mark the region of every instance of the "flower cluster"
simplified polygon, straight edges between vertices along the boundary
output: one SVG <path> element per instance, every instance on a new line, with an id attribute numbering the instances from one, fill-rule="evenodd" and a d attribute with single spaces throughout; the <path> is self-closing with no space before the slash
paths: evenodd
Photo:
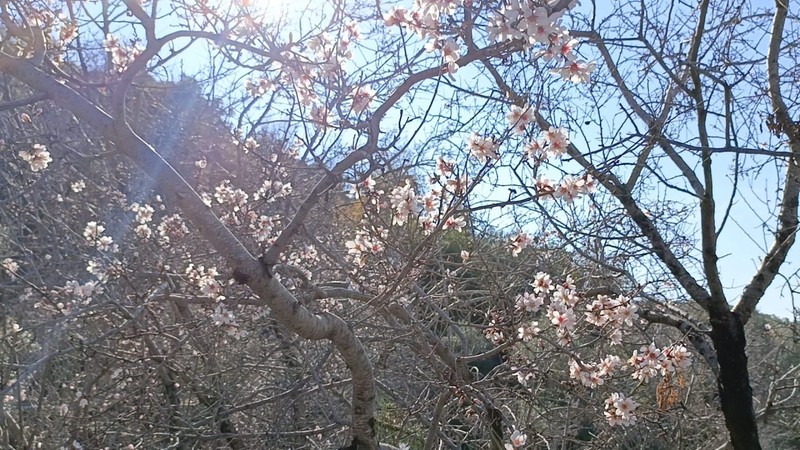
<path id="1" fill-rule="evenodd" d="M 455 168 L 455 162 L 445 159 L 441 157 L 437 157 L 436 168 L 435 172 L 437 176 L 444 177 L 446 178 L 451 176 Z"/>
<path id="2" fill-rule="evenodd" d="M 224 300 L 225 297 L 222 294 L 223 288 L 221 284 L 217 279 L 219 273 L 215 267 L 211 267 L 207 269 L 201 265 L 195 268 L 194 264 L 189 264 L 185 271 L 186 276 L 189 281 L 198 288 L 202 294 L 219 301 Z"/>
<path id="3" fill-rule="evenodd" d="M 256 150 L 260 146 L 257 140 L 251 136 L 247 137 L 242 141 L 241 130 L 237 130 L 237 131 L 232 141 L 234 145 L 243 149 L 244 154 L 248 154 Z M 207 161 L 203 161 L 198 164 L 198 162 L 195 163 L 196 167 L 203 169 L 207 166 Z"/>
<path id="4" fill-rule="evenodd" d="M 527 292 L 525 292 L 517 296 L 516 301 L 516 310 L 521 311 L 532 313 L 538 312 L 545 301 L 545 295 L 540 295 L 534 294 Z"/>
<path id="5" fill-rule="evenodd" d="M 91 221 L 86 224 L 83 235 L 87 242 L 95 246 L 98 250 L 105 251 L 117 251 L 117 246 L 113 244 L 113 239 L 109 236 L 102 235 L 106 228 L 94 221 Z"/>
<path id="6" fill-rule="evenodd" d="M 550 275 L 544 272 L 538 272 L 535 277 L 531 285 L 534 289 L 537 294 L 547 295 L 551 291 L 554 289 Z M 568 283 L 571 283 L 571 278 L 568 278 Z"/>
<path id="7" fill-rule="evenodd" d="M 452 38 L 448 38 L 443 40 L 432 40 L 428 42 L 425 47 L 427 52 L 432 52 L 435 50 L 440 50 L 442 55 L 443 60 L 446 65 L 447 73 L 453 74 L 456 73 L 459 68 L 457 62 L 461 55 L 460 45 Z"/>
<path id="8" fill-rule="evenodd" d="M 388 13 L 384 14 L 384 24 L 388 27 L 400 26 L 422 38 L 435 38 L 439 35 L 438 10 L 436 15 L 427 13 L 421 8 L 417 8 L 411 11 L 405 8 L 401 8 L 393 7 Z M 434 11 L 430 9 L 426 10 L 430 12 Z"/>
<path id="9" fill-rule="evenodd" d="M 30 164 L 31 171 L 36 172 L 40 170 L 46 169 L 49 163 L 53 161 L 45 146 L 40 144 L 33 144 L 31 150 L 23 150 L 18 153 L 21 158 Z"/>
<path id="10" fill-rule="evenodd" d="M 624 426 L 630 426 L 635 424 L 637 420 L 636 411 L 639 405 L 635 400 L 620 393 L 613 393 L 606 401 L 604 414 L 608 421 L 613 426 L 621 425 Z"/>
<path id="11" fill-rule="evenodd" d="M 317 105 L 321 102 L 318 94 L 314 89 L 314 74 L 310 72 L 293 75 L 291 69 L 283 74 L 281 81 L 282 85 L 292 86 L 296 97 L 300 104 L 306 107 Z"/>
<path id="12" fill-rule="evenodd" d="M 490 320 L 488 325 L 483 332 L 485 337 L 495 346 L 503 344 L 506 340 L 506 336 L 503 317 L 495 313 L 490 313 Z"/>
<path id="13" fill-rule="evenodd" d="M 430 52 L 440 49 L 445 66 L 446 73 L 453 74 L 460 68 L 457 62 L 461 55 L 461 48 L 454 38 L 446 38 L 441 36 L 439 30 L 439 20 L 441 16 L 451 16 L 455 13 L 464 0 L 416 0 L 413 10 L 394 7 L 384 15 L 384 24 L 388 27 L 400 26 L 424 39 L 429 39 L 425 46 L 426 51 Z"/>
<path id="14" fill-rule="evenodd" d="M 549 61 L 555 61 L 563 65 L 551 71 L 566 80 L 576 83 L 586 82 L 596 67 L 595 63 L 582 61 L 573 53 L 578 41 L 570 38 L 568 31 L 560 27 L 559 23 L 565 10 L 558 11 L 551 14 L 544 6 L 533 6 L 530 2 L 521 0 L 512 0 L 503 8 L 495 13 L 493 18 L 488 27 L 489 38 L 498 42 L 505 41 L 520 41 L 529 46 L 540 45 L 546 47 L 538 55 Z"/>
<path id="15" fill-rule="evenodd" d="M 516 324 L 516 337 L 519 342 L 528 343 L 545 331 L 554 332 L 561 347 L 574 349 L 573 342 L 579 324 L 577 311 L 583 311 L 585 322 L 595 327 L 614 344 L 621 344 L 622 328 L 632 326 L 638 317 L 636 305 L 627 296 L 610 297 L 606 295 L 599 295 L 587 305 L 577 292 L 573 280 L 569 277 L 561 284 L 556 284 L 548 273 L 538 272 L 530 283 L 531 289 L 516 296 L 516 314 L 510 321 L 497 312 L 490 313 L 490 322 L 483 334 L 497 346 L 507 341 L 507 326 L 509 322 Z M 595 362 L 583 360 L 574 350 L 569 353 L 569 376 L 591 390 L 609 383 L 616 373 L 625 369 L 632 369 L 631 377 L 644 382 L 658 375 L 667 376 L 690 367 L 692 362 L 691 354 L 683 345 L 676 343 L 662 350 L 653 344 L 640 348 L 625 364 L 619 356 L 608 354 Z M 632 425 L 637 421 L 635 412 L 638 405 L 635 401 L 620 394 L 614 394 L 606 403 L 605 416 L 611 425 Z M 515 366 L 511 367 L 521 384 L 526 386 L 533 375 L 532 371 Z M 549 323 L 547 330 L 541 330 L 539 321 L 530 319 L 543 311 Z M 526 358 L 522 352 L 513 357 L 524 362 Z"/>
<path id="16" fill-rule="evenodd" d="M 538 162 L 544 161 L 550 157 L 560 157 L 565 153 L 570 142 L 567 130 L 563 128 L 551 127 L 547 130 L 542 132 L 540 139 L 535 139 L 527 143 L 525 147 L 526 154 L 528 158 Z"/>
<path id="17" fill-rule="evenodd" d="M 78 180 L 78 181 L 71 183 L 70 187 L 73 192 L 75 193 L 79 193 L 83 191 L 86 187 L 86 183 L 82 180 Z"/>
<path id="18" fill-rule="evenodd" d="M 359 267 L 365 267 L 367 255 L 372 254 L 377 254 L 383 251 L 384 247 L 380 240 L 372 237 L 370 232 L 362 229 L 356 233 L 354 240 L 345 241 L 345 244 L 348 250 L 348 254 L 354 257 Z M 386 238 L 387 234 L 387 230 L 382 229 L 377 230 L 377 235 L 382 239 Z"/>
<path id="19" fill-rule="evenodd" d="M 596 69 L 596 62 L 587 62 L 575 59 L 571 53 L 569 58 L 567 58 L 565 66 L 554 70 L 553 72 L 559 75 L 563 78 L 577 84 L 587 82 L 591 73 Z"/>
<path id="20" fill-rule="evenodd" d="M 59 30 L 59 41 L 62 46 L 68 44 L 78 37 L 78 27 L 76 23 L 72 22 L 64 22 Z"/>
<path id="21" fill-rule="evenodd" d="M 343 23 L 343 28 L 337 33 L 337 37 L 333 38 L 329 33 L 325 32 L 316 35 L 307 41 L 306 46 L 313 54 L 310 59 L 315 59 L 321 70 L 319 75 L 324 78 L 332 78 L 333 75 L 343 70 L 345 63 L 353 58 L 353 54 L 350 48 L 350 44 L 354 41 L 361 39 L 361 34 L 358 28 L 358 22 L 349 20 Z"/>
<path id="22" fill-rule="evenodd" d="M 545 198 L 562 199 L 568 203 L 570 203 L 584 195 L 590 194 L 596 191 L 597 182 L 591 174 L 587 173 L 582 176 L 577 178 L 570 176 L 564 177 L 558 185 L 554 185 L 553 182 L 544 177 L 539 178 L 536 182 L 536 190 L 539 196 Z"/>
<path id="23" fill-rule="evenodd" d="M 10 274 L 16 274 L 19 270 L 19 265 L 17 262 L 10 258 L 4 258 L 1 263 L 0 261 L 0 266 L 1 266 Z"/>
<path id="24" fill-rule="evenodd" d="M 547 151 L 550 156 L 558 157 L 565 153 L 568 145 L 570 143 L 566 129 L 562 128 L 550 127 L 549 129 L 543 132 L 543 136 L 544 140 L 547 145 Z"/>
<path id="25" fill-rule="evenodd" d="M 605 383 L 605 380 L 611 377 L 616 369 L 622 365 L 622 361 L 619 357 L 612 355 L 608 355 L 599 362 L 595 363 L 582 362 L 572 358 L 570 365 L 570 377 L 581 382 L 585 386 L 594 389 Z"/>
<path id="26" fill-rule="evenodd" d="M 73 280 L 67 282 L 62 290 L 64 294 L 73 296 L 79 299 L 84 299 L 83 303 L 87 304 L 91 301 L 93 296 L 99 294 L 103 293 L 103 288 L 99 281 L 89 281 L 83 284 Z"/>
<path id="27" fill-rule="evenodd" d="M 563 284 L 555 285 L 548 273 L 538 272 L 530 285 L 533 287 L 533 292 L 524 292 L 518 295 L 515 301 L 516 311 L 522 315 L 528 314 L 533 315 L 537 314 L 543 306 L 546 306 L 546 315 L 550 323 L 555 326 L 556 333 L 561 343 L 565 345 L 570 342 L 570 335 L 578 323 L 577 316 L 574 310 L 580 300 L 579 296 L 575 290 L 572 278 L 568 276 Z M 519 339 L 525 341 L 540 333 L 537 322 L 532 322 L 530 326 L 522 326 L 517 330 Z"/>
<path id="28" fill-rule="evenodd" d="M 254 232 L 254 236 L 257 242 L 271 244 L 274 237 L 273 232 L 280 219 L 279 215 L 270 216 L 262 215 L 255 217 L 257 213 L 251 211 L 252 215 L 249 226 Z"/>
<path id="29" fill-rule="evenodd" d="M 246 206 L 249 196 L 247 193 L 240 189 L 234 189 L 231 184 L 230 180 L 225 180 L 215 188 L 214 196 L 218 203 L 231 206 L 234 211 L 239 211 L 241 207 Z"/>
<path id="30" fill-rule="evenodd" d="M 521 448 L 526 444 L 527 440 L 527 435 L 515 428 L 510 435 L 510 443 L 505 444 L 504 446 L 506 450 L 515 450 Z"/>
<path id="31" fill-rule="evenodd" d="M 411 181 L 407 179 L 403 185 L 393 188 L 389 195 L 390 204 L 394 213 L 392 224 L 400 226 L 404 225 L 409 215 L 416 215 L 420 210 L 419 199 L 416 193 L 415 188 Z"/>
<path id="32" fill-rule="evenodd" d="M 684 345 L 677 343 L 664 349 L 662 353 L 664 357 L 662 364 L 662 375 L 688 369 L 692 364 L 692 355 Z"/>
<path id="33" fill-rule="evenodd" d="M 324 128 L 333 126 L 339 123 L 330 110 L 325 106 L 318 105 L 314 105 L 311 111 L 310 118 L 313 122 L 319 126 Z"/>
<path id="34" fill-rule="evenodd" d="M 147 204 L 140 205 L 139 203 L 133 203 L 129 209 L 135 213 L 135 221 L 139 224 L 135 227 L 134 231 L 137 236 L 142 239 L 147 239 L 151 237 L 152 231 L 148 225 L 153 219 L 154 208 Z"/>
<path id="35" fill-rule="evenodd" d="M 499 147 L 499 143 L 495 142 L 493 138 L 481 136 L 475 133 L 472 133 L 467 142 L 470 153 L 482 163 L 484 163 L 488 160 L 498 160 L 499 158 L 497 151 Z"/>
<path id="36" fill-rule="evenodd" d="M 528 103 L 523 106 L 512 105 L 511 109 L 506 117 L 513 131 L 517 134 L 525 134 L 527 127 L 535 118 L 535 110 Z"/>
<path id="37" fill-rule="evenodd" d="M 522 251 L 524 249 L 530 245 L 531 241 L 530 237 L 526 233 L 520 232 L 511 238 L 511 245 L 510 243 L 511 251 L 513 256 L 518 256 Z"/>
<path id="38" fill-rule="evenodd" d="M 109 268 L 104 265 L 100 262 L 96 260 L 90 260 L 87 264 L 86 271 L 96 277 L 100 282 L 106 282 L 109 278 L 110 272 Z"/>
<path id="39" fill-rule="evenodd" d="M 279 199 L 287 196 L 293 192 L 293 187 L 291 183 L 285 182 L 278 180 L 265 180 L 260 188 L 253 195 L 254 200 L 264 200 L 268 203 L 271 203 Z"/>
<path id="40" fill-rule="evenodd" d="M 384 190 L 376 190 L 377 182 L 370 176 L 368 176 L 356 184 L 352 184 L 350 187 L 349 192 L 355 199 L 360 199 L 364 197 L 378 197 L 384 194 Z M 376 198 L 373 198 L 377 204 Z M 378 194 L 374 196 L 373 194 Z"/>
<path id="41" fill-rule="evenodd" d="M 64 61 L 67 45 L 78 36 L 78 25 L 64 13 L 57 13 L 43 9 L 34 8 L 25 10 L 25 30 L 40 29 L 44 38 L 44 44 L 47 50 L 49 61 L 59 67 Z M 16 57 L 31 58 L 36 50 L 36 46 L 31 44 L 29 39 L 9 39 L 9 47 L 5 50 L 11 50 L 16 47 Z"/>
<path id="42" fill-rule="evenodd" d="M 240 339 L 247 336 L 246 330 L 241 329 L 241 326 L 238 322 L 234 313 L 226 307 L 222 302 L 216 305 L 214 310 L 210 317 L 214 324 L 214 325 L 222 327 L 228 335 L 236 339 Z"/>
<path id="43" fill-rule="evenodd" d="M 456 231 L 461 232 L 466 225 L 466 219 L 462 216 L 456 216 L 450 215 L 452 216 L 447 217 L 443 225 L 443 230 L 452 229 Z"/>
<path id="44" fill-rule="evenodd" d="M 108 33 L 105 40 L 103 40 L 103 46 L 110 56 L 112 64 L 116 71 L 120 73 L 124 72 L 133 61 L 143 50 L 138 44 L 128 47 L 122 46 L 118 38 Z"/>
<path id="45" fill-rule="evenodd" d="M 360 201 L 365 208 L 364 219 L 368 219 L 370 212 L 379 213 L 387 207 L 391 210 L 391 225 L 403 227 L 415 219 L 419 225 L 419 229 L 428 236 L 436 229 L 462 231 L 467 225 L 469 218 L 451 209 L 450 195 L 463 195 L 468 182 L 465 177 L 455 180 L 444 177 L 453 174 L 455 164 L 440 157 L 437 164 L 437 173 L 440 177 L 431 177 L 430 182 L 432 188 L 422 196 L 417 191 L 417 183 L 409 179 L 391 189 L 387 195 L 384 190 L 377 188 L 377 183 L 372 177 L 368 177 L 349 187 L 349 191 L 352 196 Z M 379 242 L 387 237 L 388 230 L 381 227 L 368 231 L 369 226 L 357 233 L 355 239 L 346 242 L 349 255 L 354 256 L 359 267 L 363 267 L 366 262 L 366 255 L 382 252 L 383 246 Z"/>
<path id="46" fill-rule="evenodd" d="M 621 295 L 614 298 L 604 295 L 598 295 L 594 301 L 589 305 L 585 314 L 585 321 L 598 327 L 610 326 L 611 330 L 609 336 L 613 343 L 617 344 L 621 343 L 622 334 L 621 329 L 625 326 L 632 326 L 634 321 L 639 318 L 637 313 L 638 307 L 632 303 L 630 298 Z"/>
<path id="47" fill-rule="evenodd" d="M 518 328 L 518 339 L 524 342 L 528 342 L 532 340 L 532 338 L 540 334 L 541 332 L 538 321 L 531 321 L 528 325 L 524 325 Z"/>
<path id="48" fill-rule="evenodd" d="M 447 208 L 446 198 L 448 193 L 444 191 L 438 186 L 434 186 L 431 190 L 422 197 L 422 203 L 424 212 L 419 218 L 419 223 L 423 231 L 427 236 L 435 230 Z M 464 217 L 460 216 L 449 215 L 443 225 L 443 229 L 453 229 L 460 232 L 466 225 L 466 221 Z"/>
<path id="49" fill-rule="evenodd" d="M 180 240 L 190 233 L 182 217 L 176 213 L 163 218 L 157 229 L 159 236 L 159 243 L 166 245 L 176 240 Z"/>
<path id="50" fill-rule="evenodd" d="M 645 382 L 656 376 L 660 373 L 663 375 L 686 369 L 691 366 L 692 360 L 692 354 L 682 345 L 676 344 L 666 349 L 661 350 L 652 343 L 648 346 L 642 346 L 639 351 L 634 351 L 628 362 L 634 369 L 632 374 L 632 378 Z"/>

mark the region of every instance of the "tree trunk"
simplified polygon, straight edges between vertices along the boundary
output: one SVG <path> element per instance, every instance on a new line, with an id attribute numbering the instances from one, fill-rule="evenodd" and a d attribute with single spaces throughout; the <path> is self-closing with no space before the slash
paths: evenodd
<path id="1" fill-rule="evenodd" d="M 749 379 L 747 354 L 745 350 L 746 340 L 743 325 L 737 313 L 726 311 L 711 311 L 711 321 L 712 328 L 711 337 L 718 356 L 720 372 L 717 382 L 721 402 L 721 406 L 733 448 L 737 450 L 760 450 L 761 446 L 759 441 L 757 423 L 753 405 L 752 392 Z"/>

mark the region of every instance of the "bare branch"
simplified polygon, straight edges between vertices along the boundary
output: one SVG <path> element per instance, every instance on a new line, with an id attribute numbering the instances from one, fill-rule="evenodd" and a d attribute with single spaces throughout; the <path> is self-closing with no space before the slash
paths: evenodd
<path id="1" fill-rule="evenodd" d="M 769 95 L 772 102 L 774 116 L 781 125 L 788 139 L 788 144 L 794 157 L 788 159 L 777 229 L 774 234 L 774 242 L 762 261 L 760 268 L 746 287 L 734 310 L 740 317 L 744 324 L 748 321 L 760 300 L 780 269 L 796 239 L 798 223 L 798 199 L 800 195 L 800 137 L 800 128 L 791 118 L 781 93 L 779 67 L 779 57 L 783 38 L 784 26 L 788 11 L 786 0 L 776 0 L 776 6 L 767 61 Z"/>

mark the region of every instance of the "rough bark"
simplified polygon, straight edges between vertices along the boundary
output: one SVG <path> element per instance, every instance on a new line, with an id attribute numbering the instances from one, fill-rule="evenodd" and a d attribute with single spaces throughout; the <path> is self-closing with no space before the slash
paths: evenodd
<path id="1" fill-rule="evenodd" d="M 753 404 L 748 368 L 748 360 L 745 349 L 746 341 L 743 323 L 736 312 L 729 312 L 723 316 L 712 316 L 710 320 L 712 327 L 711 337 L 716 350 L 720 369 L 720 373 L 717 380 L 723 414 L 733 447 L 737 450 L 757 450 L 761 449 L 755 412 Z"/>

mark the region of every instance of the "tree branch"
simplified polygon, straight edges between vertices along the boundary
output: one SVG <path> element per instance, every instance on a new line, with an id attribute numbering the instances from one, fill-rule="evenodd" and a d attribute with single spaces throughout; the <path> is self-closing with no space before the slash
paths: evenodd
<path id="1" fill-rule="evenodd" d="M 783 39 L 784 26 L 788 11 L 786 0 L 775 0 L 776 6 L 767 60 L 768 82 L 768 91 L 773 109 L 773 114 L 788 138 L 788 144 L 794 157 L 787 160 L 787 169 L 783 189 L 783 195 L 774 242 L 764 258 L 759 269 L 745 289 L 739 301 L 734 308 L 734 312 L 738 313 L 743 323 L 748 321 L 767 288 L 771 284 L 795 241 L 798 224 L 798 199 L 800 191 L 800 161 L 800 127 L 792 121 L 781 93 L 779 66 L 779 57 Z"/>

